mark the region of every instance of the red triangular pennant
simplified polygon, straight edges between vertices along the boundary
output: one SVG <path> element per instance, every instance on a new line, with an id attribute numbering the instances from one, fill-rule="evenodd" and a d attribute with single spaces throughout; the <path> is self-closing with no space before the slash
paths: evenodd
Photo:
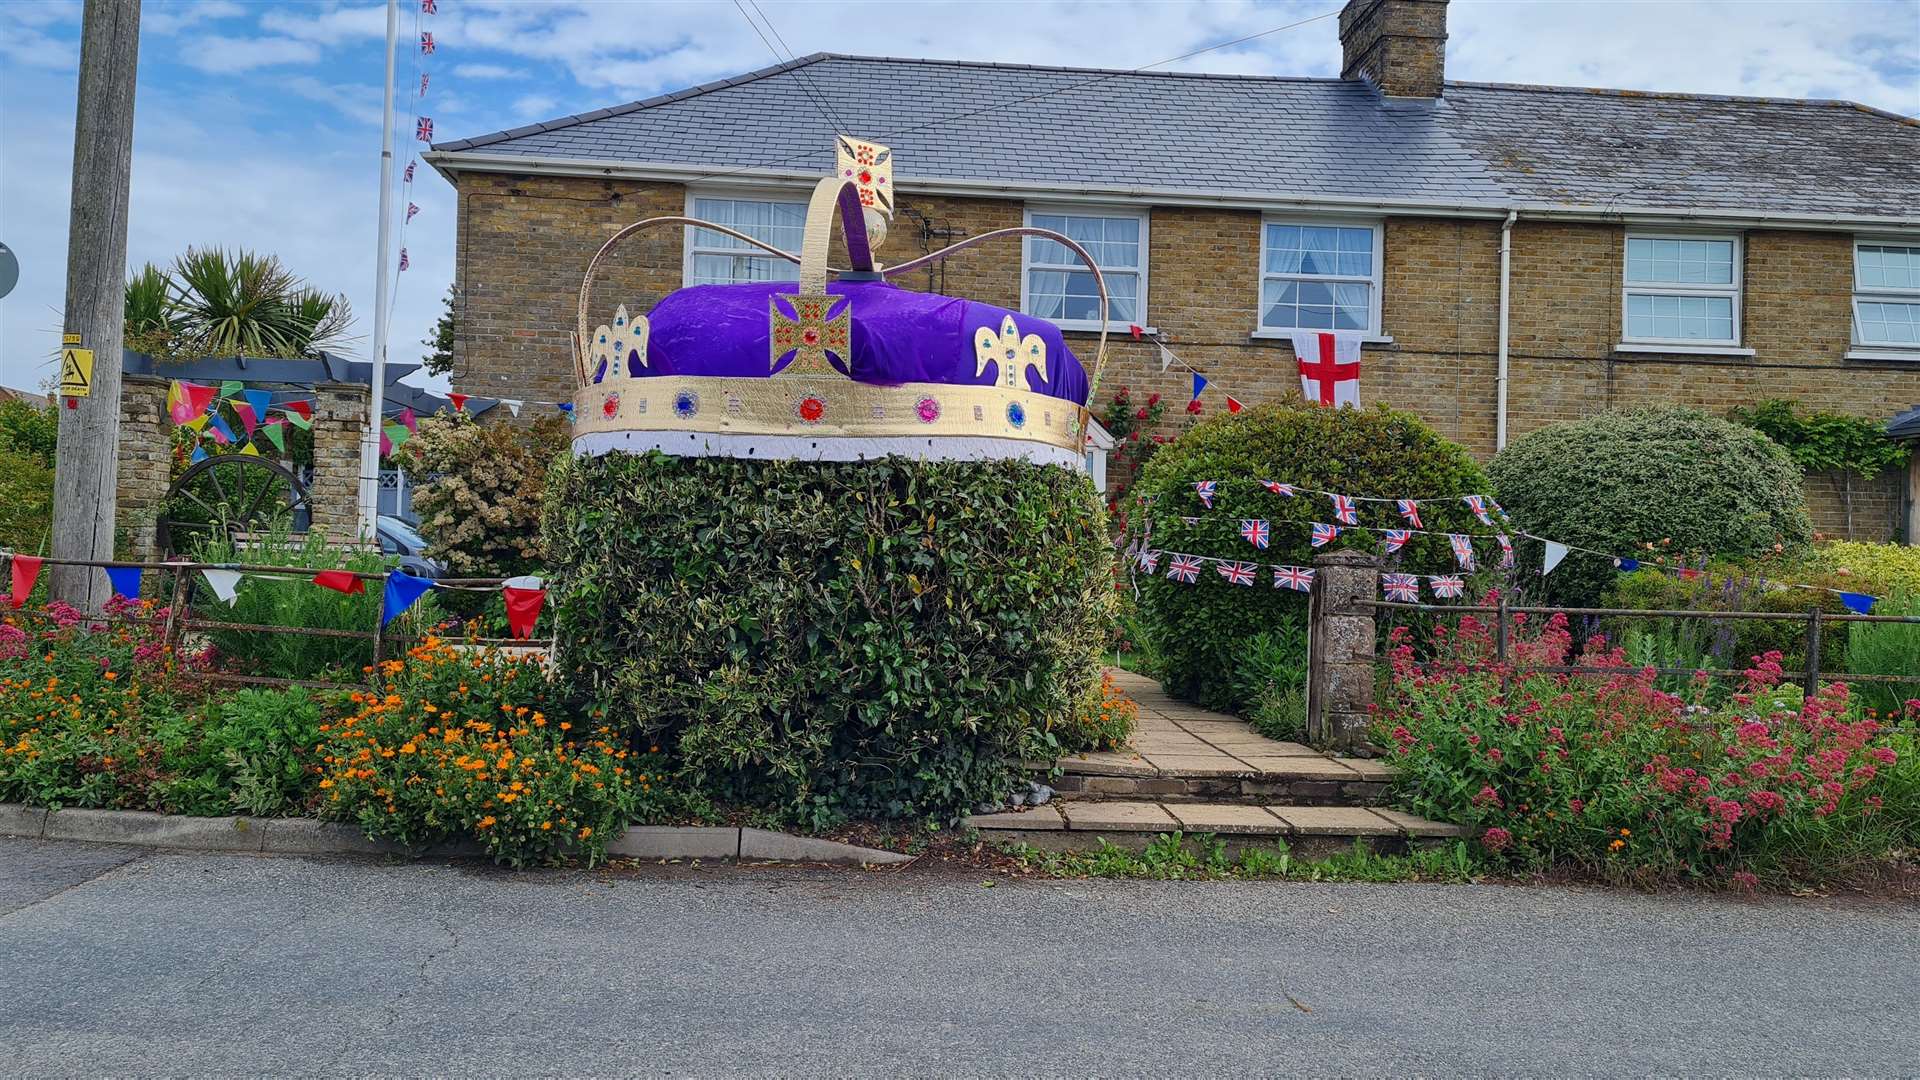
<path id="1" fill-rule="evenodd" d="M 11 604 L 15 609 L 23 607 L 32 591 L 44 561 L 38 557 L 16 554 L 11 559 L 11 581 L 12 587 Z"/>
<path id="2" fill-rule="evenodd" d="M 348 595 L 365 593 L 364 581 L 352 572 L 343 570 L 328 570 L 317 573 L 312 579 L 313 583 Z"/>
<path id="3" fill-rule="evenodd" d="M 1241 411 L 1244 406 L 1229 394 L 1226 398 L 1229 413 L 1237 413 Z"/>
<path id="4" fill-rule="evenodd" d="M 524 588 L 508 586 L 501 589 L 507 611 L 510 631 L 513 637 L 525 639 L 531 637 L 547 593 L 544 588 Z"/>
<path id="5" fill-rule="evenodd" d="M 465 403 L 468 399 L 468 395 L 457 393 L 450 393 L 449 398 L 453 405 L 456 412 L 463 412 Z"/>

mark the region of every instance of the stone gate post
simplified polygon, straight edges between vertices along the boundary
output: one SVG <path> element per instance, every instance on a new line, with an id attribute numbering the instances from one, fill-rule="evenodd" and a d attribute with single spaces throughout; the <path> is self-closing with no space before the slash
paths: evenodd
<path id="1" fill-rule="evenodd" d="M 334 543 L 352 543 L 359 538 L 358 489 L 360 470 L 360 443 L 370 405 L 370 391 L 365 385 L 341 383 L 316 383 L 312 436 L 313 440 L 314 470 L 308 496 L 311 509 L 311 528 L 321 531 Z"/>
<path id="2" fill-rule="evenodd" d="M 1373 609 L 1354 605 L 1353 601 L 1379 598 L 1379 565 L 1377 557 L 1359 552 L 1342 551 L 1322 554 L 1315 558 L 1315 581 L 1310 600 L 1310 642 L 1307 735 L 1311 743 L 1349 749 L 1364 742 L 1373 698 L 1375 671 L 1375 615 Z"/>
<path id="3" fill-rule="evenodd" d="M 174 426 L 165 404 L 170 380 L 153 375 L 124 374 L 121 386 L 117 481 L 117 548 L 134 562 L 152 560 L 158 557 L 157 522 L 171 483 L 171 433 Z"/>

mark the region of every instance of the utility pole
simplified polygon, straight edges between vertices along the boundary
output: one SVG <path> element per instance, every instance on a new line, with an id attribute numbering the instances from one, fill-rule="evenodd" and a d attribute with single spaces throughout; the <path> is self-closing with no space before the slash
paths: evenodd
<path id="1" fill-rule="evenodd" d="M 77 99 L 63 341 L 94 353 L 88 395 L 60 399 L 51 554 L 57 559 L 110 560 L 114 554 L 125 279 L 132 138 L 141 0 L 85 0 Z M 112 594 L 104 575 L 97 568 L 53 565 L 49 579 L 50 596 L 87 611 L 96 611 Z"/>
<path id="2" fill-rule="evenodd" d="M 395 55 L 398 36 L 398 0 L 388 0 L 382 150 L 377 236 L 376 281 L 372 371 L 367 432 L 363 435 L 359 492 L 360 538 L 371 543 L 376 537 L 379 506 L 379 462 L 385 400 L 386 360 L 391 293 L 388 285 L 394 142 Z"/>

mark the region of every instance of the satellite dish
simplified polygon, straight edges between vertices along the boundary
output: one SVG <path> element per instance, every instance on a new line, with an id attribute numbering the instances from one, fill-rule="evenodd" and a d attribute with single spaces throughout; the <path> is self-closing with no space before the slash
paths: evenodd
<path id="1" fill-rule="evenodd" d="M 19 276 L 19 265 L 17 257 L 4 243 L 0 241 L 0 299 L 9 294 L 17 283 Z"/>

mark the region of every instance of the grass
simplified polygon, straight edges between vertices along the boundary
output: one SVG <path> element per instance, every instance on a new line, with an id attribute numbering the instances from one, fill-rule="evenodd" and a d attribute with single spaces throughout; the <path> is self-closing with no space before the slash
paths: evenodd
<path id="1" fill-rule="evenodd" d="M 1228 857 L 1225 842 L 1210 833 L 1187 837 L 1179 832 L 1160 835 L 1141 852 L 1129 851 L 1102 840 L 1098 849 L 1087 852 L 1050 852 L 1022 844 L 1012 847 L 1007 853 L 1025 868 L 1052 877 L 1163 880 L 1277 880 L 1331 882 L 1469 882 L 1483 873 L 1466 843 L 1457 841 L 1443 847 L 1417 849 L 1406 855 L 1376 853 L 1358 840 L 1352 849 L 1321 859 L 1298 859 L 1284 841 L 1245 848 L 1237 858 Z"/>

